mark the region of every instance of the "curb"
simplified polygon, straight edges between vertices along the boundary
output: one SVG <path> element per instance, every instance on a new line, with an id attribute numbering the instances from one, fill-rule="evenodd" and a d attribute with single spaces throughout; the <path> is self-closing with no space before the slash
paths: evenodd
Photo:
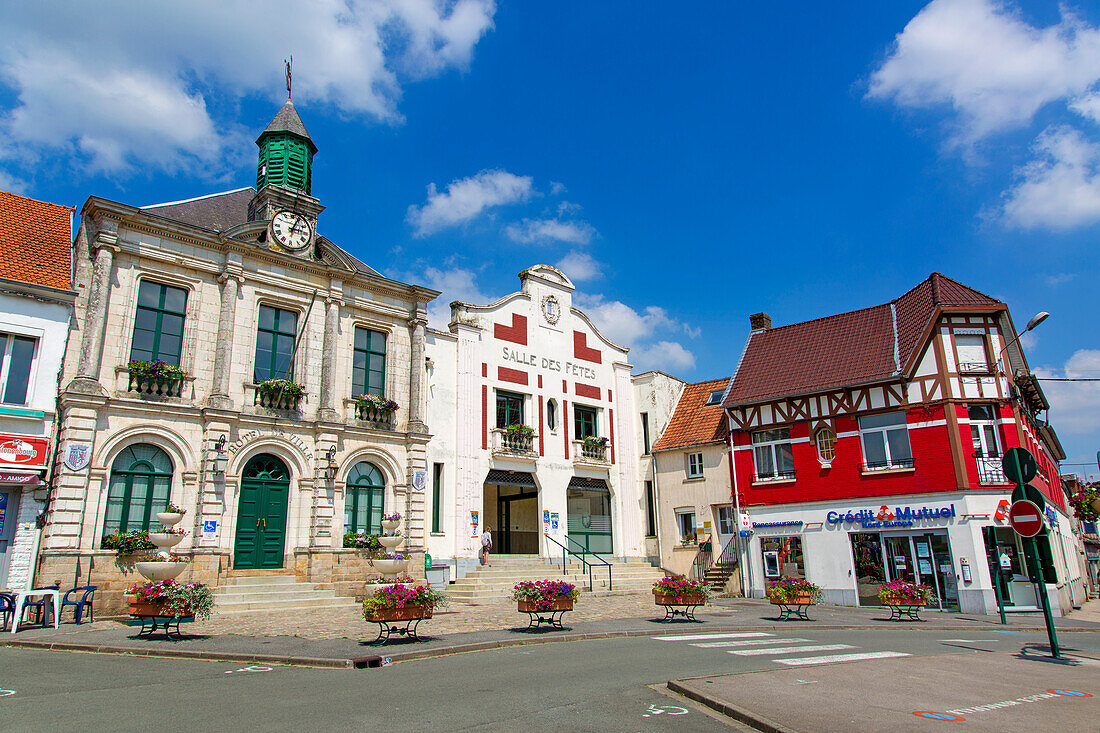
<path id="1" fill-rule="evenodd" d="M 356 657 L 342 658 L 323 658 L 148 647 L 131 647 L 103 644 L 83 644 L 71 642 L 0 640 L 0 646 L 7 647 L 148 657 L 193 659 L 211 661 L 244 662 L 327 668 L 353 668 Z M 417 650 L 401 651 L 385 654 L 393 663 L 537 644 L 570 642 L 603 639 L 630 638 L 659 635 L 674 636 L 681 632 L 661 628 L 606 632 L 551 634 L 547 631 L 545 637 L 511 638 Z M 832 631 L 858 631 L 892 629 L 900 631 L 915 628 L 930 631 L 955 631 L 974 628 L 954 625 L 929 625 L 897 627 L 886 627 L 879 625 L 823 625 L 811 627 L 815 630 Z M 735 626 L 710 628 L 714 633 L 787 629 L 796 627 L 784 626 Z M 1036 633 L 1045 631 L 1045 627 L 1012 627 L 1013 632 Z M 369 647 L 363 651 L 373 650 L 382 656 L 386 647 Z M 1088 632 L 1092 629 L 1058 629 L 1063 632 Z M 694 626 L 683 630 L 685 634 L 700 629 Z"/>
<path id="2" fill-rule="evenodd" d="M 687 688 L 673 680 L 666 683 L 666 688 L 672 691 L 753 728 L 766 733 L 799 733 L 794 730 L 765 719 L 750 712 L 730 705 Z"/>

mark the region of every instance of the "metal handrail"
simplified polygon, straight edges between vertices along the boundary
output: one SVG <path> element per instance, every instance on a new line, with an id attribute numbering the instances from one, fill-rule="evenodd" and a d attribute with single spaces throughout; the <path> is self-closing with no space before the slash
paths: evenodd
<path id="1" fill-rule="evenodd" d="M 736 564 L 739 560 L 737 550 L 737 543 L 738 535 L 734 533 L 727 541 L 723 547 L 716 564 L 727 565 Z"/>
<path id="2" fill-rule="evenodd" d="M 713 565 L 712 543 L 709 538 L 700 544 L 692 565 L 692 578 L 695 580 L 702 580 Z"/>
<path id="3" fill-rule="evenodd" d="M 588 591 L 594 591 L 592 569 L 597 563 L 589 562 L 585 556 L 590 555 L 597 560 L 608 569 L 608 591 L 613 590 L 612 581 L 612 563 L 592 552 L 572 538 L 565 536 L 566 541 L 575 544 L 582 549 L 581 555 L 575 552 L 548 535 L 543 535 L 546 539 L 562 549 L 562 569 L 564 575 L 567 562 L 567 555 L 575 557 L 581 562 L 583 570 L 588 573 Z"/>

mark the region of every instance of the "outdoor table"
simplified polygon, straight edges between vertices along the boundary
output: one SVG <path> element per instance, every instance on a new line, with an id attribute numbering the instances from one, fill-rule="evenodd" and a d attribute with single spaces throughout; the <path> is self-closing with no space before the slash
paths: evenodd
<path id="1" fill-rule="evenodd" d="M 536 630 L 544 623 L 555 629 L 563 629 L 562 620 L 563 614 L 572 610 L 570 607 L 569 609 L 553 609 L 545 611 L 520 611 L 527 614 L 529 618 L 529 624 L 523 631 L 532 631 Z"/>
<path id="2" fill-rule="evenodd" d="M 131 614 L 129 623 L 132 627 L 140 624 L 141 628 L 138 634 L 138 638 L 149 638 L 159 631 L 167 640 L 183 640 L 179 627 L 180 622 L 192 623 L 195 616 L 183 616 L 137 615 Z M 175 630 L 171 630 L 174 624 Z"/>
<path id="3" fill-rule="evenodd" d="M 15 611 L 11 626 L 10 634 L 16 633 L 23 614 L 24 606 L 27 599 L 39 596 L 50 598 L 55 630 L 59 628 L 60 620 L 60 591 L 55 589 L 31 589 L 29 590 L 11 592 L 15 599 Z M 43 619 L 47 618 L 45 606 L 43 612 Z"/>

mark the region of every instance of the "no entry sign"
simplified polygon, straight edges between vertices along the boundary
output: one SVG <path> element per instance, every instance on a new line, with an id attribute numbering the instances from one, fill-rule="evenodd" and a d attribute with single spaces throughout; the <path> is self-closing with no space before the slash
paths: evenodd
<path id="1" fill-rule="evenodd" d="M 1024 537 L 1034 537 L 1042 531 L 1044 525 L 1042 513 L 1034 503 L 1026 500 L 1019 500 L 1012 504 L 1009 513 L 1009 522 L 1018 534 Z"/>

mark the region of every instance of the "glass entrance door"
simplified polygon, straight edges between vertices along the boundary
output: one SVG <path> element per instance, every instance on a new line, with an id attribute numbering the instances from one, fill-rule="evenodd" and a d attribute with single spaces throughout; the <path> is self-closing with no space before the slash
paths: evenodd
<path id="1" fill-rule="evenodd" d="M 918 583 L 915 570 L 909 536 L 889 536 L 883 538 L 884 552 L 886 556 L 890 579 Z"/>
<path id="2" fill-rule="evenodd" d="M 850 537 L 855 571 L 858 602 L 860 606 L 881 605 L 878 596 L 878 588 L 886 579 L 880 536 L 875 533 L 851 533 Z"/>

